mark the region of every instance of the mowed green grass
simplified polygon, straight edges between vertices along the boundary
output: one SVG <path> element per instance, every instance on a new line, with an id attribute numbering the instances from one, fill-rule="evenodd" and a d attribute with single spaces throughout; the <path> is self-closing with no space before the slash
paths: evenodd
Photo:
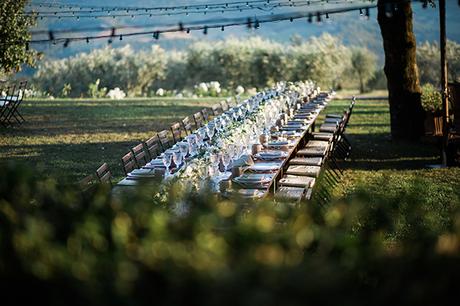
<path id="1" fill-rule="evenodd" d="M 24 163 L 39 170 L 46 175 L 56 175 L 70 182 L 79 180 L 85 176 L 92 173 L 104 162 L 108 163 L 116 179 L 122 178 L 121 158 L 133 146 L 153 136 L 162 129 L 168 129 L 172 123 L 194 113 L 219 101 L 221 99 L 207 98 L 198 99 L 151 98 L 147 99 L 130 99 L 117 101 L 105 99 L 91 100 L 85 99 L 25 100 L 21 106 L 21 112 L 27 121 L 22 126 L 8 129 L 0 128 L 0 162 L 13 161 Z"/>
<path id="2" fill-rule="evenodd" d="M 380 203 L 403 205 L 418 205 L 420 209 L 428 210 L 434 212 L 432 219 L 445 227 L 460 206 L 460 168 L 430 169 L 426 166 L 440 163 L 440 150 L 429 141 L 415 142 L 402 142 L 392 141 L 390 134 L 390 118 L 387 100 L 357 100 L 346 134 L 353 147 L 350 160 L 340 163 L 344 170 L 344 177 L 332 193 L 337 200 L 353 201 L 359 199 L 369 204 Z M 349 101 L 332 101 L 324 113 L 339 113 L 349 105 Z"/>
<path id="3" fill-rule="evenodd" d="M 27 121 L 24 125 L 11 129 L 0 129 L 0 162 L 14 161 L 24 163 L 39 170 L 44 175 L 56 175 L 70 182 L 74 182 L 95 171 L 103 162 L 107 162 L 112 170 L 116 180 L 123 176 L 120 159 L 131 147 L 152 136 L 158 131 L 166 129 L 173 123 L 219 101 L 219 99 L 184 99 L 165 98 L 161 99 L 138 99 L 117 101 L 103 100 L 30 100 L 22 104 L 21 110 Z M 346 200 L 364 191 L 368 202 L 389 201 L 404 201 L 421 203 L 423 207 L 433 207 L 440 210 L 447 217 L 460 201 L 460 168 L 438 169 L 427 169 L 426 165 L 439 163 L 439 151 L 434 145 L 427 143 L 408 143 L 392 141 L 390 135 L 388 104 L 386 100 L 357 100 L 346 134 L 354 147 L 350 160 L 341 163 L 346 173 L 338 186 L 332 192 L 335 198 Z M 341 113 L 348 105 L 350 100 L 334 100 L 323 113 Z"/>

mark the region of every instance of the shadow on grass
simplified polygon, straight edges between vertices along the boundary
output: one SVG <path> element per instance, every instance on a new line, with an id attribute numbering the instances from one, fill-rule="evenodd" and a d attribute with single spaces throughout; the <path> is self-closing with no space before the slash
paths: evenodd
<path id="1" fill-rule="evenodd" d="M 369 134 L 348 134 L 347 137 L 352 145 L 352 153 L 349 161 L 342 163 L 342 165 L 345 169 L 362 170 L 371 170 L 394 169 L 400 170 L 411 169 L 421 169 L 430 164 L 434 164 L 439 162 L 440 151 L 435 145 L 419 142 L 412 142 L 392 141 L 389 133 L 373 133 Z"/>
<path id="2" fill-rule="evenodd" d="M 5 163 L 9 161 L 13 161 L 19 164 L 23 164 L 47 175 L 53 175 L 61 178 L 66 181 L 74 182 L 94 172 L 102 163 L 107 162 L 113 174 L 116 179 L 122 177 L 123 173 L 121 165 L 121 157 L 128 152 L 130 148 L 139 143 L 135 141 L 118 141 L 116 142 L 103 142 L 91 143 L 69 144 L 47 144 L 33 145 L 11 146 L 4 146 L 0 147 L 0 163 Z"/>

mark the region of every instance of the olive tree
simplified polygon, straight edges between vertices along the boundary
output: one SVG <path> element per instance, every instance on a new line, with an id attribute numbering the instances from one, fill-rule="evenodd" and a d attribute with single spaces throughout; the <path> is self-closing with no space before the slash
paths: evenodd
<path id="1" fill-rule="evenodd" d="M 365 48 L 357 48 L 352 50 L 351 58 L 351 62 L 353 73 L 358 79 L 361 93 L 365 92 L 365 87 L 368 81 L 374 76 L 376 64 L 376 56 L 367 49 Z"/>
<path id="2" fill-rule="evenodd" d="M 0 73 L 9 73 L 21 70 L 21 65 L 24 64 L 33 65 L 40 54 L 29 48 L 29 44 L 25 42 L 30 41 L 31 35 L 27 29 L 36 23 L 33 15 L 27 15 L 23 14 L 25 7 L 29 0 L 1 0 L 0 5 Z"/>

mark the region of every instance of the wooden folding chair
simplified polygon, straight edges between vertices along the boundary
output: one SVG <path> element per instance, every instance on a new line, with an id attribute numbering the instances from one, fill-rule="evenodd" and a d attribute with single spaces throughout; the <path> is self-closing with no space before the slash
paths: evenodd
<path id="1" fill-rule="evenodd" d="M 216 104 L 211 107 L 213 115 L 213 116 L 217 116 L 221 114 L 222 112 L 222 108 L 220 104 Z"/>
<path id="2" fill-rule="evenodd" d="M 163 151 L 164 151 L 171 147 L 171 142 L 168 135 L 168 131 L 166 130 L 164 130 L 157 133 L 157 137 Z"/>
<path id="3" fill-rule="evenodd" d="M 121 162 L 122 160 L 122 165 L 125 176 L 126 175 L 136 169 L 137 167 L 135 159 L 133 152 L 130 151 L 122 157 Z"/>
<path id="4" fill-rule="evenodd" d="M 182 133 L 181 124 L 179 123 L 174 123 L 170 128 L 173 139 L 173 143 L 176 143 L 182 140 Z"/>
<path id="5" fill-rule="evenodd" d="M 161 149 L 160 144 L 157 137 L 153 136 L 155 137 L 152 137 L 146 141 L 144 143 L 148 156 L 150 159 L 151 160 L 155 159 L 161 152 Z"/>
<path id="6" fill-rule="evenodd" d="M 11 109 L 9 115 L 7 119 L 8 120 L 11 125 L 12 123 L 12 119 L 16 120 L 17 124 L 21 124 L 26 121 L 25 120 L 21 114 L 19 112 L 19 107 L 23 100 L 26 87 L 27 83 L 27 81 L 21 81 L 18 86 L 16 92 L 15 92 L 13 97 L 14 103 L 11 104 Z"/>
<path id="7" fill-rule="evenodd" d="M 206 108 L 205 108 L 202 110 L 201 111 L 204 121 L 204 123 L 207 123 L 209 121 L 210 117 L 209 110 Z"/>
<path id="8" fill-rule="evenodd" d="M 225 112 L 229 110 L 229 106 L 227 102 L 224 100 L 220 102 L 221 107 L 223 111 L 224 112 Z"/>
<path id="9" fill-rule="evenodd" d="M 78 186 L 80 191 L 84 193 L 88 192 L 90 189 L 94 188 L 96 181 L 94 174 L 91 174 L 87 176 L 79 181 L 78 182 Z"/>
<path id="10" fill-rule="evenodd" d="M 196 127 L 199 128 L 203 126 L 204 126 L 204 120 L 202 112 L 198 112 L 193 115 L 193 116 L 195 123 Z"/>
<path id="11" fill-rule="evenodd" d="M 0 115 L 0 121 L 5 127 L 9 126 L 13 124 L 15 119 L 17 124 L 22 124 L 25 120 L 19 112 L 19 107 L 23 99 L 24 95 L 24 91 L 26 87 L 27 81 L 21 81 L 18 86 L 14 85 L 9 87 L 6 92 L 7 95 L 0 100 L 0 108 L 1 106 Z"/>
<path id="12" fill-rule="evenodd" d="M 232 108 L 237 106 L 237 103 L 235 99 L 229 98 L 226 101 L 228 106 L 230 107 L 228 108 Z"/>
<path id="13" fill-rule="evenodd" d="M 189 135 L 193 133 L 193 124 L 191 119 L 188 116 L 183 119 L 182 120 L 182 126 L 186 133 L 186 135 Z"/>
<path id="14" fill-rule="evenodd" d="M 112 176 L 112 174 L 107 163 L 103 163 L 96 171 L 96 175 L 100 183 L 113 185 L 112 184 L 112 180 L 111 182 Z"/>
<path id="15" fill-rule="evenodd" d="M 14 101 L 14 94 L 16 87 L 16 85 L 12 85 L 7 87 L 6 87 L 5 91 L 4 89 L 6 95 L 2 97 L 0 97 L 0 123 L 5 127 L 9 126 L 9 123 L 8 118 L 13 106 Z"/>
<path id="16" fill-rule="evenodd" d="M 133 154 L 135 162 L 136 163 L 138 168 L 140 168 L 146 164 L 148 162 L 146 153 L 145 153 L 143 144 L 141 143 L 131 149 L 131 151 Z"/>

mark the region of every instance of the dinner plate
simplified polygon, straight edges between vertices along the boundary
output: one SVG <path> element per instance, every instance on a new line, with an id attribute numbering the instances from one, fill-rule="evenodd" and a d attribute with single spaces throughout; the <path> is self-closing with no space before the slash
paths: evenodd
<path id="1" fill-rule="evenodd" d="M 270 160 L 286 158 L 288 154 L 288 153 L 284 151 L 272 150 L 265 150 L 267 151 L 262 151 L 256 154 L 255 156 L 257 159 L 266 160 Z"/>
<path id="2" fill-rule="evenodd" d="M 279 182 L 280 186 L 297 187 L 310 187 L 314 184 L 315 180 L 314 178 L 302 176 L 286 175 Z"/>
<path id="3" fill-rule="evenodd" d="M 249 167 L 248 170 L 255 172 L 266 172 L 277 171 L 281 167 L 282 163 L 276 162 L 260 162 L 262 163 L 257 163 Z"/>
<path id="4" fill-rule="evenodd" d="M 251 173 L 245 173 L 238 177 L 235 177 L 234 180 L 245 183 L 260 183 L 269 182 L 272 180 L 273 176 L 274 175 L 269 174 Z"/>
<path id="5" fill-rule="evenodd" d="M 262 190 L 256 189 L 239 189 L 237 193 L 241 196 L 247 198 L 260 198 L 264 196 L 265 194 L 266 193 Z"/>

